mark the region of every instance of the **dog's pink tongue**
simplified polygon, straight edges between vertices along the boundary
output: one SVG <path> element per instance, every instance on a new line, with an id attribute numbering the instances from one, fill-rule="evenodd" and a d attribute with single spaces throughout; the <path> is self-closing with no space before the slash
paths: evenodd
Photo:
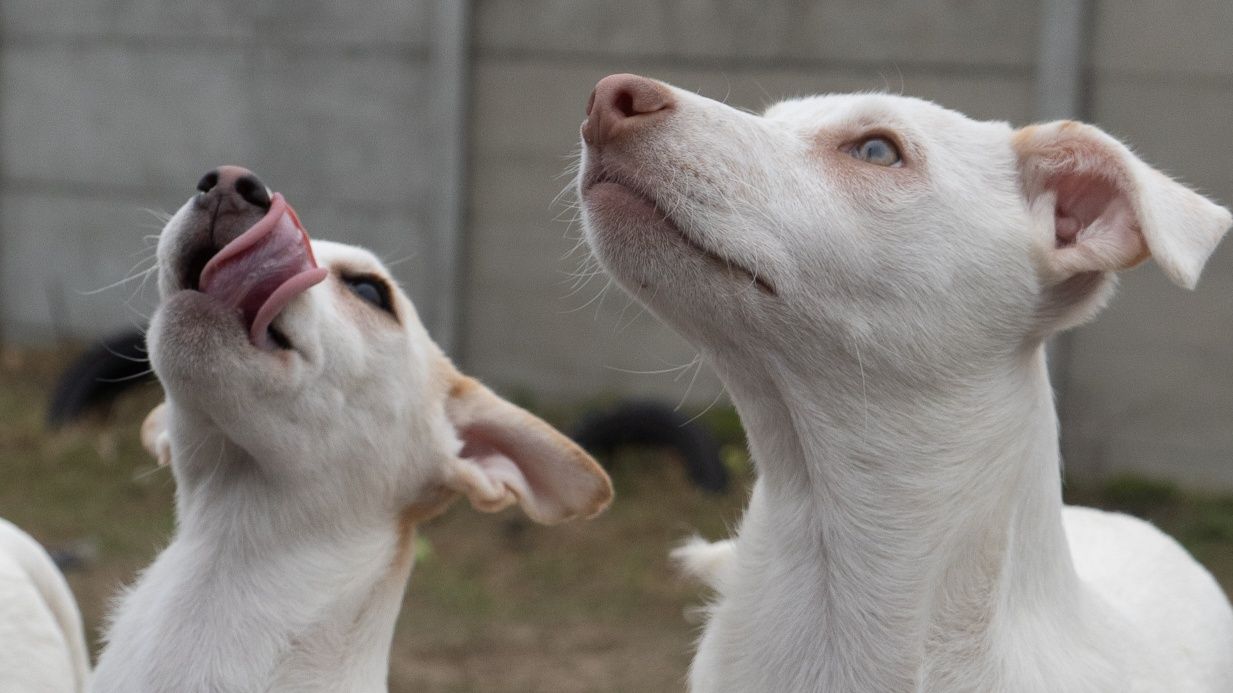
<path id="1" fill-rule="evenodd" d="M 242 312 L 252 342 L 260 348 L 271 348 L 268 329 L 272 321 L 295 297 L 326 278 L 329 271 L 316 265 L 307 234 L 294 211 L 279 193 L 272 195 L 270 211 L 252 227 L 223 247 L 204 267 L 198 282 L 201 291 Z"/>

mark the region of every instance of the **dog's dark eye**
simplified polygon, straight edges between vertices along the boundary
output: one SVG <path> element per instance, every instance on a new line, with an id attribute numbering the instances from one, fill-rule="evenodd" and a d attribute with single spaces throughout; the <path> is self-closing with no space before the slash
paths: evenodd
<path id="1" fill-rule="evenodd" d="M 895 166 L 901 163 L 901 155 L 895 144 L 890 140 L 884 137 L 874 136 L 858 142 L 850 151 L 853 157 L 869 163 L 881 166 Z"/>
<path id="2" fill-rule="evenodd" d="M 390 291 L 388 284 L 379 278 L 371 276 L 355 276 L 353 277 L 344 277 L 343 280 L 354 293 L 367 302 L 387 312 L 393 314 Z"/>

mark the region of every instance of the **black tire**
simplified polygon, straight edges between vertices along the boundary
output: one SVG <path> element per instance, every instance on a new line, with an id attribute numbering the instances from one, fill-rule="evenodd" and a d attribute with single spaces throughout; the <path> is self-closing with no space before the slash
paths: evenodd
<path id="1" fill-rule="evenodd" d="M 147 358 L 144 334 L 137 329 L 110 336 L 91 346 L 66 369 L 59 379 L 53 393 L 47 415 L 48 426 L 55 429 L 81 419 L 88 413 L 106 411 L 119 395 L 153 379 Z"/>
<path id="2" fill-rule="evenodd" d="M 610 409 L 589 414 L 574 428 L 572 437 L 578 444 L 602 459 L 609 458 L 619 448 L 630 445 L 671 448 L 677 452 L 683 461 L 688 476 L 698 488 L 715 493 L 723 493 L 728 487 L 728 474 L 720 455 L 720 446 L 714 435 L 704 426 L 689 419 L 669 406 L 653 401 L 625 401 Z"/>

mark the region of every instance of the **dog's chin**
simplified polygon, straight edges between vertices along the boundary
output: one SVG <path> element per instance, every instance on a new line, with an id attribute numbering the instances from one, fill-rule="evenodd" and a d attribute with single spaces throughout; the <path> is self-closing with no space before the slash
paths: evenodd
<path id="1" fill-rule="evenodd" d="M 148 337 L 151 362 L 163 386 L 179 398 L 213 400 L 216 396 L 226 400 L 254 385 L 266 390 L 280 390 L 296 386 L 303 356 L 297 349 L 261 349 L 250 341 L 243 318 L 238 311 L 201 292 L 186 290 L 174 293 L 164 300 L 153 317 Z M 284 315 L 274 322 L 289 334 L 296 334 Z"/>
<path id="2" fill-rule="evenodd" d="M 735 282 L 737 288 L 750 287 L 765 295 L 775 296 L 776 292 L 770 282 L 736 262 L 722 256 L 693 239 L 650 198 L 625 184 L 614 180 L 602 179 L 584 186 L 581 195 L 591 244 L 607 265 L 633 265 L 618 273 L 637 279 L 634 293 L 672 279 L 672 271 L 647 277 L 647 268 L 661 263 L 678 267 L 697 266 L 704 276 L 713 277 L 730 290 Z"/>

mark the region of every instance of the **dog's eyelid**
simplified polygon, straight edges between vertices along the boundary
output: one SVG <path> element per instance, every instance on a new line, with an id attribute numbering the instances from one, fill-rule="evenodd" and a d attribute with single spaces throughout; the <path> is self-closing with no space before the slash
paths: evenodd
<path id="1" fill-rule="evenodd" d="M 865 145 L 878 140 L 882 140 L 889 144 L 895 159 L 892 163 L 885 164 L 878 164 L 874 162 L 869 162 L 888 168 L 900 168 L 906 166 L 910 158 L 906 153 L 906 149 L 901 139 L 894 133 L 881 128 L 875 128 L 864 131 L 859 135 L 846 140 L 838 149 L 862 161 L 860 151 Z"/>
<path id="2" fill-rule="evenodd" d="M 378 274 L 369 272 L 353 272 L 339 269 L 338 276 L 357 296 L 374 307 L 382 310 L 398 321 L 398 317 L 393 304 L 393 298 L 394 292 L 389 281 L 384 277 Z M 370 296 L 358 288 L 364 285 L 371 286 L 377 296 Z"/>

